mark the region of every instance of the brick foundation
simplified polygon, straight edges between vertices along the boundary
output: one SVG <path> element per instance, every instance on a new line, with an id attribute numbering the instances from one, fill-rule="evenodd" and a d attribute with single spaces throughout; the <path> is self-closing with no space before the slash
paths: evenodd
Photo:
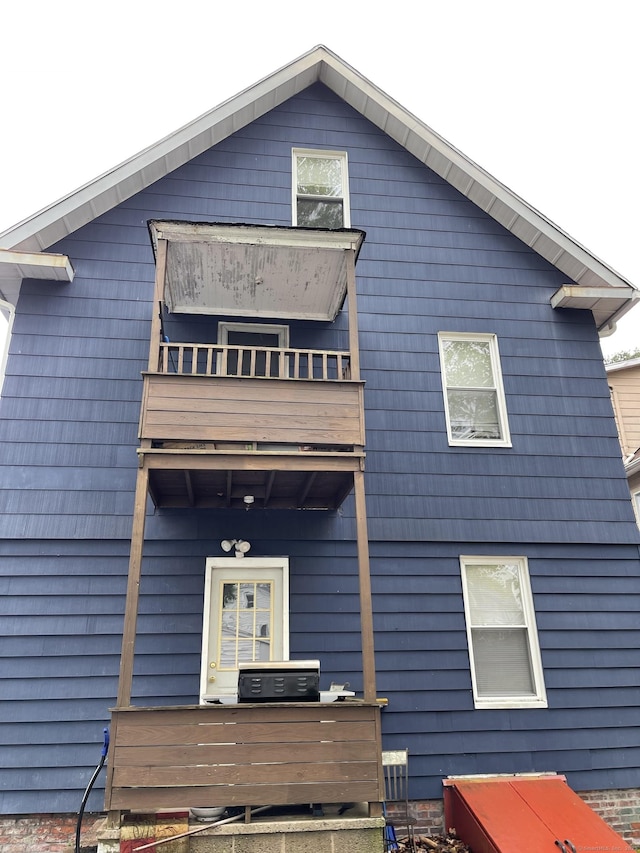
<path id="1" fill-rule="evenodd" d="M 640 789 L 578 792 L 580 797 L 634 848 L 640 848 Z"/>
<path id="2" fill-rule="evenodd" d="M 77 815 L 41 814 L 42 815 L 0 816 L 0 853 L 74 853 Z M 94 850 L 97 843 L 96 829 L 104 823 L 104 816 L 100 814 L 85 814 L 83 818 L 81 838 L 81 851 Z"/>
<path id="3" fill-rule="evenodd" d="M 76 815 L 45 815 L 0 817 L 0 853 L 73 853 L 75 841 Z M 578 792 L 579 796 L 617 832 L 631 847 L 640 848 L 640 789 Z M 442 799 L 426 801 L 414 801 L 409 805 L 416 822 L 416 833 L 428 836 L 441 834 L 445 831 Z M 85 814 L 82 827 L 81 851 L 93 850 L 97 844 L 96 831 L 104 823 L 104 815 Z"/>

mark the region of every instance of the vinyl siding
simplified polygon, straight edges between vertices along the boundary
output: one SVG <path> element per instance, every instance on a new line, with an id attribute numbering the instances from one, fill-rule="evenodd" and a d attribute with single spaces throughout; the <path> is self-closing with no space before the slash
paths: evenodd
<path id="1" fill-rule="evenodd" d="M 0 409 L 0 584 L 3 769 L 0 809 L 6 813 L 75 811 L 99 755 L 107 714 L 115 699 L 133 504 L 141 379 L 148 358 L 154 267 L 146 223 L 150 217 L 289 225 L 292 146 L 348 150 L 353 225 L 368 232 L 357 269 L 361 358 L 365 389 L 367 440 L 366 478 L 379 695 L 390 698 L 383 716 L 384 748 L 411 747 L 413 798 L 439 797 L 443 775 L 556 769 L 580 789 L 637 786 L 638 620 L 638 531 L 631 510 L 599 344 L 589 312 L 551 310 L 548 298 L 567 279 L 321 86 L 315 86 L 50 248 L 70 255 L 77 274 L 72 285 L 25 282 L 18 306 Z M 238 533 L 252 542 L 252 554 L 291 556 L 291 650 L 294 657 L 321 657 L 323 684 L 343 680 L 360 690 L 359 612 L 352 499 L 334 513 L 148 511 L 134 686 L 136 703 L 169 704 L 194 701 L 197 696 L 205 557 L 220 553 L 219 540 Z M 525 555 L 529 562 L 549 704 L 547 710 L 473 710 L 459 566 L 459 554 Z M 437 345 L 437 331 L 497 334 L 513 444 L 512 448 L 450 448 L 447 443 Z M 294 323 L 290 345 L 332 349 L 346 346 L 345 316 L 330 324 Z M 210 340 L 210 319 L 166 317 L 171 339 Z M 88 807 L 101 808 L 98 791 Z"/>
<path id="2" fill-rule="evenodd" d="M 548 710 L 473 710 L 457 545 L 450 543 L 373 543 L 371 559 L 379 695 L 390 700 L 382 719 L 385 749 L 409 744 L 412 756 L 412 797 L 439 798 L 442 776 L 456 773 L 519 772 L 553 769 L 567 774 L 572 787 L 594 789 L 631 784 L 638 767 L 637 710 L 640 688 L 637 646 L 637 551 L 619 546 L 597 555 L 591 547 L 507 545 L 498 550 L 481 543 L 466 543 L 467 553 L 527 553 L 549 704 Z M 74 811 L 101 750 L 102 731 L 115 700 L 127 565 L 126 543 L 75 541 L 45 544 L 5 543 L 2 558 L 13 566 L 2 582 L 2 609 L 8 635 L 2 643 L 0 728 L 4 787 L 0 800 L 3 812 Z M 144 561 L 133 695 L 134 704 L 177 704 L 197 701 L 205 556 L 219 552 L 218 540 L 149 542 Z M 288 554 L 291 561 L 291 656 L 321 658 L 323 684 L 348 681 L 361 691 L 356 557 L 353 542 L 263 540 L 251 535 L 253 553 Z M 101 808 L 100 791 L 92 794 L 93 809 Z"/>

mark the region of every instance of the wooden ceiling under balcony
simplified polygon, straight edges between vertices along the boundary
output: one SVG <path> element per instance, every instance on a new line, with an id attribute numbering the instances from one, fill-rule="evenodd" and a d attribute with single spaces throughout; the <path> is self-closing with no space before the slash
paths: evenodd
<path id="1" fill-rule="evenodd" d="M 157 508 L 218 509 L 305 509 L 326 510 L 337 509 L 351 492 L 353 485 L 353 471 L 360 468 L 363 455 L 353 453 L 326 457 L 311 454 L 302 459 L 274 454 L 238 456 L 230 455 L 187 457 L 183 454 L 169 457 L 165 454 L 146 453 L 144 463 L 149 465 L 149 492 Z"/>

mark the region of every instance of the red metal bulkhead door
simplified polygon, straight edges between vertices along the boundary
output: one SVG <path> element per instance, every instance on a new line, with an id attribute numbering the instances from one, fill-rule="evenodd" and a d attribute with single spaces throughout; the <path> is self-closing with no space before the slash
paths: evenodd
<path id="1" fill-rule="evenodd" d="M 554 835 L 538 818 L 515 790 L 502 780 L 484 780 L 452 781 L 453 788 L 445 787 L 445 810 L 446 830 L 454 828 L 458 836 L 476 853 L 544 853 L 549 850 L 558 853 Z"/>
<path id="2" fill-rule="evenodd" d="M 512 781 L 512 788 L 517 791 L 530 808 L 554 831 L 561 842 L 570 841 L 577 850 L 605 850 L 609 853 L 619 853 L 634 850 L 566 784 L 563 777 L 550 777 L 541 780 L 527 779 L 517 779 Z"/>
<path id="3" fill-rule="evenodd" d="M 446 829 L 454 828 L 461 839 L 476 853 L 558 853 L 562 851 L 606 850 L 610 853 L 633 853 L 633 849 L 570 789 L 563 776 L 531 777 L 512 777 L 445 780 L 444 786 Z"/>

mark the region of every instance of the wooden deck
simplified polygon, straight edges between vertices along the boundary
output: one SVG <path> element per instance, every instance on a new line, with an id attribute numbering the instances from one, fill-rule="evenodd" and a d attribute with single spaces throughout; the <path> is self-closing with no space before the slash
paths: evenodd
<path id="1" fill-rule="evenodd" d="M 317 803 L 368 802 L 374 814 L 384 796 L 379 749 L 380 708 L 376 705 L 355 701 L 329 703 L 300 703 L 194 706 L 170 708 L 127 708 L 113 710 L 106 794 L 106 809 L 139 811 L 190 807 L 284 805 Z"/>
<path id="2" fill-rule="evenodd" d="M 145 373 L 140 425 L 142 463 L 149 468 L 149 489 L 156 506 L 166 508 L 242 508 L 244 495 L 252 495 L 255 508 L 288 509 L 337 509 L 352 489 L 354 471 L 362 468 L 365 442 L 363 382 L 350 378 L 352 363 L 348 352 L 224 346 L 209 344 L 163 343 L 152 363 L 158 367 Z"/>

